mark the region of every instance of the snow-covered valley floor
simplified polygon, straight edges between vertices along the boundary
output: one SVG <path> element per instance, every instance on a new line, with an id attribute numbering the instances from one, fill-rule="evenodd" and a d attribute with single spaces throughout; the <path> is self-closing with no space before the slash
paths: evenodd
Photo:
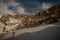
<path id="1" fill-rule="evenodd" d="M 60 31 L 60 22 L 57 22 L 57 23 L 46 25 L 40 25 L 36 27 L 32 28 L 21 29 L 17 31 L 13 32 L 5 33 L 4 36 L 0 37 L 3 39 L 10 40 L 55 40 L 56 39 L 57 40 L 57 37 L 59 37 Z M 1 33 L 1 35 L 2 35 L 2 34 Z"/>

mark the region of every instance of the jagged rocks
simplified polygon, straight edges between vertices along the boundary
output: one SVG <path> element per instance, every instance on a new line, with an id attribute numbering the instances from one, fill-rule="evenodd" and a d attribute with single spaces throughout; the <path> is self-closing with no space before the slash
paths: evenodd
<path id="1" fill-rule="evenodd" d="M 36 26 L 44 23 L 45 24 L 50 24 L 58 22 L 58 19 L 60 19 L 60 5 L 56 5 L 58 6 L 54 6 L 44 11 L 42 11 L 36 14 L 37 15 L 33 15 L 21 14 L 15 14 L 13 15 L 9 14 L 3 15 L 0 19 L 0 23 L 1 29 L 0 27 L 1 32 L 8 32 L 17 30 L 26 28 L 35 27 Z M 4 28 L 3 26 L 4 24 Z M 1 25 L 2 25 L 2 26 L 1 27 Z"/>
<path id="2" fill-rule="evenodd" d="M 58 19 L 60 19 L 60 4 L 58 4 L 44 11 L 42 11 L 35 15 L 36 16 L 37 16 L 41 19 L 43 20 L 39 20 L 40 24 L 42 21 L 42 23 L 49 24 L 53 23 L 58 22 Z M 42 19 L 43 18 L 45 19 Z"/>

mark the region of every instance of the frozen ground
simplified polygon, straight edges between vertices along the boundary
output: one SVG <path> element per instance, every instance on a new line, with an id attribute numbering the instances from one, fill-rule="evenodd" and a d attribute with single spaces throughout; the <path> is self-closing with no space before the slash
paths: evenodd
<path id="1" fill-rule="evenodd" d="M 34 28 L 29 28 L 23 29 L 13 32 L 8 33 L 3 36 L 2 39 L 6 40 L 58 40 L 60 36 L 60 22 L 58 23 L 57 23 L 46 25 L 40 25 Z M 5 39 L 5 38 L 6 38 L 7 39 Z"/>

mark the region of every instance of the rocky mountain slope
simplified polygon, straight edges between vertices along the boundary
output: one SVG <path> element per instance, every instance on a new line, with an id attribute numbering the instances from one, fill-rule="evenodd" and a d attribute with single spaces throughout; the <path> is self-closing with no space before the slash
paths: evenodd
<path id="1" fill-rule="evenodd" d="M 41 24 L 50 24 L 58 22 L 58 19 L 60 19 L 60 4 L 58 4 L 44 11 L 42 11 L 36 14 L 37 15 L 33 15 L 21 14 L 17 14 L 11 15 L 13 14 L 7 14 L 3 15 L 0 19 L 0 33 L 4 32 L 8 32 L 17 30 L 27 28 L 34 27 Z"/>

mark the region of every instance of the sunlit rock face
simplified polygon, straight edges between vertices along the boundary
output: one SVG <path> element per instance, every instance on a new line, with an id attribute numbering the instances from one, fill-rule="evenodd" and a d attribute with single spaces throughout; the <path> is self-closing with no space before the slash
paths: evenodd
<path id="1" fill-rule="evenodd" d="M 1 24 L 2 27 L 3 25 L 5 26 L 0 28 L 2 28 L 2 32 L 7 32 L 16 30 L 24 28 L 28 28 L 34 26 L 38 24 L 38 20 L 37 22 L 38 18 L 38 17 L 30 15 L 22 14 L 17 14 L 13 15 L 9 14 L 5 14 L 7 15 L 4 15 L 0 18 Z"/>
<path id="2" fill-rule="evenodd" d="M 34 16 L 40 16 L 38 17 L 43 19 L 43 24 L 44 22 L 48 24 L 53 23 L 58 21 L 56 20 L 60 18 L 60 4 L 58 4 L 44 11 L 39 12 L 37 15 Z"/>
<path id="3" fill-rule="evenodd" d="M 13 14 L 7 14 L 3 15 L 0 19 L 0 33 L 4 32 L 8 32 L 17 30 L 27 28 L 34 27 L 41 24 L 50 24 L 55 23 L 59 20 L 57 19 L 60 19 L 60 4 L 55 6 L 54 6 L 44 11 L 42 11 L 36 14 L 37 15 L 33 15 L 21 14 L 17 14 L 11 15 Z"/>

